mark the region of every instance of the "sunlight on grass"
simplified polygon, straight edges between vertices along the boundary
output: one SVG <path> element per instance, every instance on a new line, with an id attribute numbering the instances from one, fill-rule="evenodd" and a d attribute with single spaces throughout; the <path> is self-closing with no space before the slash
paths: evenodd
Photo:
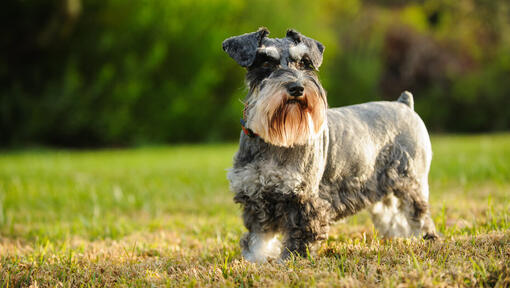
<path id="1" fill-rule="evenodd" d="M 75 286 L 84 283 L 95 285 L 196 285 L 261 286 L 278 284 L 305 286 L 338 284 L 395 286 L 400 284 L 445 285 L 491 285 L 510 282 L 510 135 L 484 135 L 480 136 L 433 136 L 434 159 L 430 176 L 432 215 L 443 240 L 433 243 L 406 240 L 382 241 L 377 235 L 365 211 L 333 227 L 328 240 L 322 243 L 317 253 L 303 259 L 294 259 L 285 264 L 253 265 L 242 260 L 237 242 L 244 230 L 240 216 L 240 209 L 233 202 L 226 178 L 237 144 L 154 147 L 120 150 L 76 151 L 45 150 L 10 152 L 0 154 L 0 279 L 0 283 L 25 286 L 37 280 L 39 284 L 52 285 L 60 284 Z"/>

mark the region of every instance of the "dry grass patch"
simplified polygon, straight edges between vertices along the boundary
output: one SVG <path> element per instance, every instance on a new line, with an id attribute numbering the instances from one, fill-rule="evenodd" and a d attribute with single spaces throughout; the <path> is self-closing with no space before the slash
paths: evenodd
<path id="1" fill-rule="evenodd" d="M 283 264 L 273 263 L 258 265 L 244 261 L 235 242 L 212 239 L 197 241 L 176 234 L 161 231 L 157 233 L 137 234 L 119 240 L 89 241 L 77 239 L 64 242 L 58 245 L 50 243 L 36 247 L 30 247 L 14 241 L 3 240 L 0 249 L 2 254 L 0 272 L 5 286 L 28 286 L 36 282 L 40 286 L 53 286 L 61 284 L 65 286 L 148 286 L 152 285 L 175 286 L 189 285 L 208 286 L 332 286 L 426 286 L 431 287 L 456 285 L 502 287 L 510 285 L 510 232 L 497 232 L 476 236 L 446 237 L 440 241 L 430 242 L 419 240 L 381 240 L 371 233 L 345 235 L 346 239 L 341 241 L 330 239 L 321 245 L 318 251 L 307 258 L 294 258 Z"/>
<path id="2" fill-rule="evenodd" d="M 418 240 L 380 240 L 374 230 L 367 213 L 361 213 L 333 226 L 329 238 L 320 245 L 316 252 L 305 258 L 294 258 L 282 264 L 274 263 L 259 265 L 248 263 L 241 258 L 238 241 L 244 231 L 238 207 L 234 205 L 225 176 L 237 145 L 206 145 L 95 151 L 26 151 L 0 154 L 0 287 L 111 287 L 191 286 L 264 287 L 268 286 L 327 287 L 335 286 L 432 287 L 467 286 L 510 287 L 510 135 L 483 135 L 479 136 L 442 136 L 433 138 L 434 157 L 430 178 L 432 216 L 442 237 L 441 241 L 429 242 Z"/>

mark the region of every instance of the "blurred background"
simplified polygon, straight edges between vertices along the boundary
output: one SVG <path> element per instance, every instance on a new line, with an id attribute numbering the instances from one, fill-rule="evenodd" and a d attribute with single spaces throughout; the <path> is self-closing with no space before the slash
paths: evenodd
<path id="1" fill-rule="evenodd" d="M 487 132 L 508 130 L 510 125 L 510 3 L 506 0 L 445 0 L 405 1 L 401 0 L 245 1 L 234 0 L 168 1 L 83 0 L 7 0 L 0 11 L 0 147 L 46 146 L 69 147 L 110 147 L 168 143 L 217 142 L 237 139 L 243 99 L 246 92 L 243 85 L 244 71 L 221 50 L 221 42 L 228 37 L 256 30 L 260 26 L 268 27 L 272 37 L 283 37 L 287 28 L 294 28 L 326 45 L 320 76 L 329 96 L 330 107 L 376 100 L 395 100 L 403 89 L 411 90 L 415 97 L 415 108 L 432 132 Z"/>

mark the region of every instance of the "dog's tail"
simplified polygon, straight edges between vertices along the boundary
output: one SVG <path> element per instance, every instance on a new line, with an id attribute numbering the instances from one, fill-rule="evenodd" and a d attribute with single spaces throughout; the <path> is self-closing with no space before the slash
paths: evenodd
<path id="1" fill-rule="evenodd" d="M 400 96 L 397 101 L 398 102 L 400 102 L 408 106 L 412 109 L 414 110 L 414 104 L 413 95 L 408 91 L 404 91 Z"/>

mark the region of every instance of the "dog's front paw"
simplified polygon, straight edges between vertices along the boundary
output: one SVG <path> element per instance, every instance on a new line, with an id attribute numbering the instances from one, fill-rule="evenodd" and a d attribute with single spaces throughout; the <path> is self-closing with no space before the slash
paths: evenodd
<path id="1" fill-rule="evenodd" d="M 429 240 L 434 241 L 439 239 L 439 235 L 436 233 L 426 233 L 423 237 L 424 240 Z"/>
<path id="2" fill-rule="evenodd" d="M 244 258 L 248 261 L 255 263 L 266 263 L 270 259 L 277 259 L 281 253 L 281 244 L 279 240 L 274 235 L 270 235 L 265 233 L 246 233 L 241 240 L 242 253 Z"/>

